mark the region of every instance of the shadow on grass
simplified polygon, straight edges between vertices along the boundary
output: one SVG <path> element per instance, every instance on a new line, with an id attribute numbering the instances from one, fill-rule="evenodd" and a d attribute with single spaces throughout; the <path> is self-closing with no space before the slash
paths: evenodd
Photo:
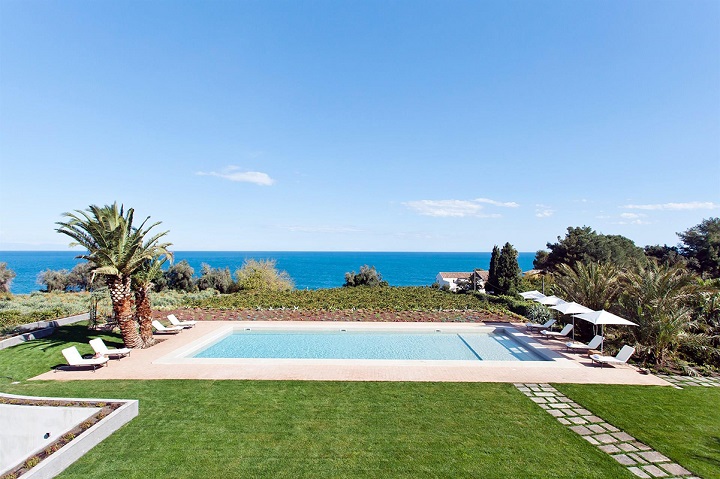
<path id="1" fill-rule="evenodd" d="M 94 353 L 88 342 L 92 339 L 99 337 L 110 347 L 122 347 L 123 343 L 120 334 L 91 330 L 87 328 L 86 322 L 58 327 L 53 334 L 47 337 L 26 342 L 22 344 L 0 351 L 0 384 L 25 380 L 66 364 L 62 355 L 62 349 L 72 346 L 76 346 L 81 355 Z"/>

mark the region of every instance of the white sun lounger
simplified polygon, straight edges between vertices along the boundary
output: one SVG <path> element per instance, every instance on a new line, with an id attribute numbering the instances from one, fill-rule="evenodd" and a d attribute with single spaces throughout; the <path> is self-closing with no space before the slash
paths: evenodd
<path id="1" fill-rule="evenodd" d="M 535 323 L 527 323 L 525 328 L 531 331 L 538 330 L 536 331 L 543 330 L 547 330 L 553 326 L 555 324 L 556 320 L 555 319 L 551 319 L 549 320 L 543 324 Z"/>
<path id="2" fill-rule="evenodd" d="M 603 336 L 599 335 L 595 335 L 589 343 L 585 344 L 586 343 L 574 342 L 569 342 L 565 344 L 568 351 L 569 350 L 582 351 L 586 351 L 598 349 L 601 345 L 603 340 Z"/>
<path id="3" fill-rule="evenodd" d="M 83 359 L 75 346 L 72 346 L 61 351 L 69 366 L 76 367 L 83 367 L 88 366 L 92 367 L 94 372 L 96 368 L 102 367 L 104 365 L 108 362 L 108 358 L 104 357 L 88 359 Z"/>
<path id="4" fill-rule="evenodd" d="M 547 338 L 558 338 L 567 337 L 570 332 L 574 329 L 572 324 L 568 324 L 559 332 L 555 331 L 543 330 L 539 332 Z"/>
<path id="5" fill-rule="evenodd" d="M 173 314 L 169 314 L 167 317 L 170 323 L 174 326 L 181 326 L 188 329 L 194 327 L 197 322 L 197 321 L 192 320 L 182 321 L 178 320 L 176 316 Z"/>
<path id="6" fill-rule="evenodd" d="M 163 324 L 156 320 L 152 320 L 152 325 L 155 329 L 157 333 L 166 334 L 177 334 L 181 332 L 185 328 L 181 326 L 177 326 L 165 327 Z"/>
<path id="7" fill-rule="evenodd" d="M 617 365 L 621 365 L 626 363 L 634 352 L 635 352 L 635 348 L 628 345 L 624 345 L 621 349 L 616 356 L 606 356 L 595 354 L 589 355 L 593 363 L 597 362 L 601 364 L 601 368 L 605 364 Z"/>
<path id="8" fill-rule="evenodd" d="M 131 349 L 127 348 L 113 348 L 111 349 L 106 346 L 104 342 L 101 338 L 96 338 L 89 341 L 89 343 L 95 352 L 100 354 L 106 357 L 115 357 L 119 359 L 130 354 Z"/>

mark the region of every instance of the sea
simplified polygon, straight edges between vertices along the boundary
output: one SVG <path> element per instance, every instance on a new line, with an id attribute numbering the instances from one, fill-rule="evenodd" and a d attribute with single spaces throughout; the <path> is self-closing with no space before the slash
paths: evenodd
<path id="1" fill-rule="evenodd" d="M 248 259 L 275 260 L 277 269 L 287 272 L 293 280 L 297 289 L 315 289 L 339 287 L 343 285 L 345 273 L 359 270 L 362 265 L 373 266 L 391 286 L 424 286 L 433 284 L 438 272 L 456 272 L 469 271 L 480 268 L 488 270 L 491 252 L 309 252 L 287 251 L 178 251 L 174 253 L 174 262 L 186 260 L 199 276 L 203 262 L 214 268 L 229 267 L 232 275 Z M 5 262 L 8 268 L 15 272 L 16 276 L 12 281 L 10 291 L 14 294 L 28 294 L 43 287 L 37 283 L 38 274 L 46 270 L 69 270 L 82 261 L 75 258 L 79 253 L 75 251 L 0 251 L 0 263 Z M 519 252 L 518 262 L 522 271 L 531 270 L 535 252 Z"/>

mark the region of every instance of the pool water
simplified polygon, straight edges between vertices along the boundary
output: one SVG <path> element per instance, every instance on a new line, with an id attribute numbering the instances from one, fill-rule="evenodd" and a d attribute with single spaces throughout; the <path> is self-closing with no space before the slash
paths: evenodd
<path id="1" fill-rule="evenodd" d="M 541 361 L 546 359 L 502 332 L 477 332 L 461 333 L 439 332 L 387 332 L 341 331 L 305 332 L 291 331 L 257 331 L 248 330 L 235 332 L 193 355 L 196 358 L 267 358 L 290 359 L 375 359 L 398 360 L 483 360 L 506 361 Z"/>

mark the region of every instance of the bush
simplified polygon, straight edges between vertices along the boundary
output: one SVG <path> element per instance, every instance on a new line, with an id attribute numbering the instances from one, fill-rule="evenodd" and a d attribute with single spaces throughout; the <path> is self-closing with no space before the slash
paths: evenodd
<path id="1" fill-rule="evenodd" d="M 232 292 L 235 288 L 229 268 L 212 268 L 207 264 L 203 263 L 201 266 L 201 276 L 197 282 L 198 288 L 201 292 L 208 289 L 213 289 L 223 294 Z"/>
<path id="2" fill-rule="evenodd" d="M 382 287 L 388 286 L 388 282 L 382 280 L 381 274 L 376 270 L 374 266 L 370 267 L 367 264 L 360 267 L 360 271 L 357 275 L 354 271 L 345 274 L 345 282 L 344 287 L 368 286 L 375 287 L 377 286 Z"/>
<path id="3" fill-rule="evenodd" d="M 197 286 L 194 277 L 194 270 L 186 260 L 182 260 L 169 268 L 167 272 L 163 275 L 166 281 L 167 288 L 170 289 L 179 291 L 192 292 L 197 291 Z M 158 282 L 158 290 L 164 289 L 164 285 L 163 282 Z"/>
<path id="4" fill-rule="evenodd" d="M 105 286 L 105 279 L 104 275 L 93 275 L 92 270 L 94 268 L 94 264 L 90 262 L 85 262 L 79 263 L 69 272 L 67 279 L 67 289 L 74 291 L 87 291 L 100 289 Z"/>
<path id="5" fill-rule="evenodd" d="M 551 311 L 545 306 L 541 304 L 532 302 L 533 303 L 526 307 L 526 312 L 525 317 L 533 322 L 540 323 L 544 323 L 553 317 Z"/>
<path id="6" fill-rule="evenodd" d="M 535 307 L 536 303 L 520 299 L 514 296 L 502 295 L 482 295 L 485 296 L 488 302 L 492 304 L 502 305 L 512 312 L 522 316 L 527 317 L 531 310 Z"/>
<path id="7" fill-rule="evenodd" d="M 249 259 L 244 262 L 241 268 L 237 270 L 235 274 L 237 282 L 237 287 L 241 290 L 264 291 L 286 291 L 294 289 L 294 284 L 287 272 L 277 270 L 275 260 L 261 260 Z"/>
<path id="8" fill-rule="evenodd" d="M 7 267 L 7 262 L 0 262 L 0 293 L 9 293 L 11 284 L 13 277 L 15 279 L 16 273 Z"/>
<path id="9" fill-rule="evenodd" d="M 69 270 L 52 270 L 48 269 L 38 274 L 37 283 L 45 286 L 45 292 L 65 291 L 69 284 L 68 278 L 69 274 Z"/>

